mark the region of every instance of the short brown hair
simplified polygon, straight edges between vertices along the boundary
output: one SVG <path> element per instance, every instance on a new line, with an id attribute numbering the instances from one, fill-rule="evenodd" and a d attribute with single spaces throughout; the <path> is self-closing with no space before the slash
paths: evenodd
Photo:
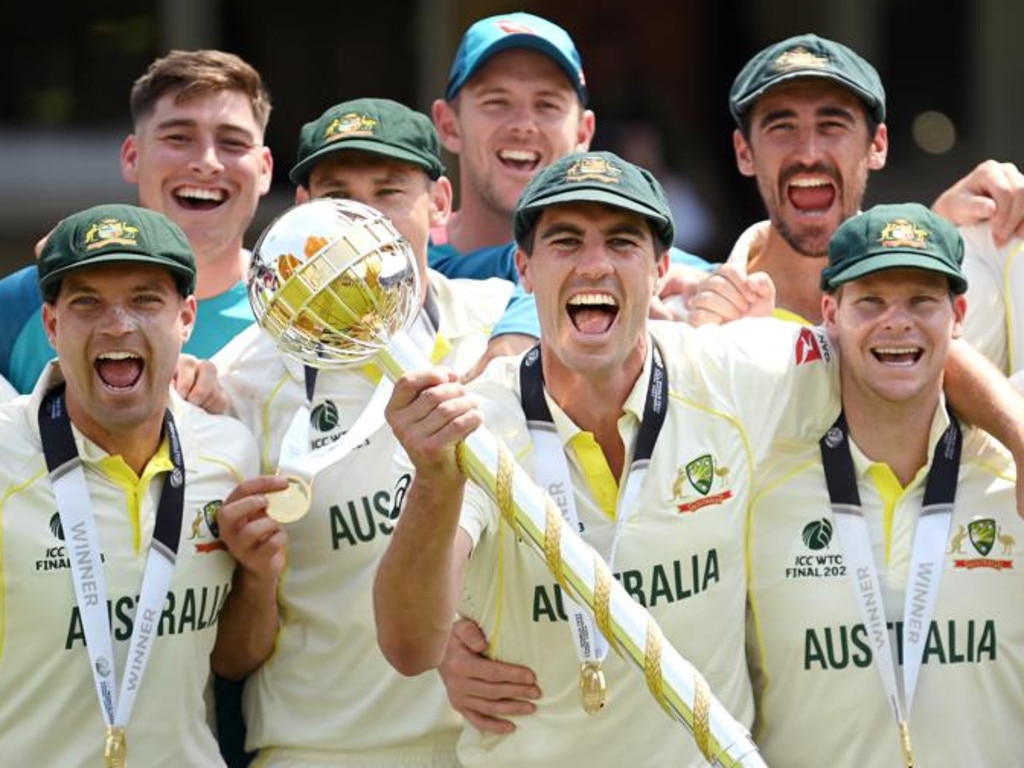
<path id="1" fill-rule="evenodd" d="M 272 107 L 270 96 L 257 70 L 237 55 L 217 50 L 174 51 L 152 62 L 145 73 L 134 82 L 130 97 L 130 108 L 133 121 L 136 125 L 153 110 L 157 101 L 167 93 L 174 93 L 178 103 L 200 96 L 223 91 L 235 91 L 243 94 L 249 99 L 254 116 L 265 131 Z"/>

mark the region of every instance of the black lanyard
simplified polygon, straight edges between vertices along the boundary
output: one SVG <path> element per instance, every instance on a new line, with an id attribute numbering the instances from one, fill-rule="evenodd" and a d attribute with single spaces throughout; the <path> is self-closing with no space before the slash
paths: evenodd
<path id="1" fill-rule="evenodd" d="M 650 459 L 666 417 L 668 398 L 668 378 L 660 353 L 656 345 L 652 345 L 652 367 L 640 430 L 637 439 L 632 466 Z M 520 384 L 522 405 L 528 423 L 553 424 L 553 418 L 544 396 L 544 381 L 539 343 L 525 354 L 520 364 Z"/>
<path id="2" fill-rule="evenodd" d="M 832 504 L 856 507 L 861 506 L 854 466 L 849 445 L 848 429 L 844 414 L 842 412 L 833 426 L 819 442 L 828 491 Z M 957 420 L 953 414 L 949 413 L 950 422 L 935 448 L 928 474 L 923 503 L 923 509 L 938 505 L 952 505 L 955 499 L 962 446 L 962 433 Z"/>
<path id="3" fill-rule="evenodd" d="M 169 450 L 172 468 L 165 479 L 158 504 L 154 532 L 154 539 L 176 556 L 180 539 L 185 489 L 185 469 L 179 436 L 169 409 L 164 413 L 163 430 L 169 440 Z M 46 463 L 51 476 L 57 476 L 74 467 L 80 460 L 75 443 L 65 400 L 65 385 L 61 384 L 47 394 L 40 405 L 38 420 Z"/>

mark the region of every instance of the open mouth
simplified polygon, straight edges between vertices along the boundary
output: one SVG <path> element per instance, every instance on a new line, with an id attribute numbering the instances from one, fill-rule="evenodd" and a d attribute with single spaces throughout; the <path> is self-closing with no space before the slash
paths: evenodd
<path id="1" fill-rule="evenodd" d="M 800 212 L 809 213 L 821 213 L 827 211 L 834 203 L 836 196 L 836 187 L 830 179 L 823 177 L 799 177 L 789 181 L 787 185 L 787 197 L 792 206 Z"/>
<path id="2" fill-rule="evenodd" d="M 226 200 L 227 196 L 224 190 L 195 187 L 182 187 L 175 190 L 173 194 L 177 202 L 183 207 L 190 210 L 210 210 L 216 208 Z"/>
<path id="3" fill-rule="evenodd" d="M 920 360 L 923 354 L 923 350 L 919 347 L 886 347 L 882 348 L 874 348 L 871 350 L 874 357 L 883 364 L 892 366 L 905 367 L 912 366 Z"/>
<path id="4" fill-rule="evenodd" d="M 617 301 L 610 295 L 603 293 L 585 293 L 573 296 L 568 300 L 566 308 L 571 321 L 580 333 L 595 335 L 603 334 L 609 330 L 618 314 L 619 308 Z"/>
<path id="5" fill-rule="evenodd" d="M 94 362 L 94 368 L 103 383 L 109 388 L 115 390 L 129 390 L 140 380 L 144 367 L 144 362 L 141 357 L 129 352 L 107 352 L 99 355 Z"/>
<path id="6" fill-rule="evenodd" d="M 533 173 L 539 166 L 541 161 L 541 157 L 540 153 L 531 150 L 511 149 L 505 149 L 498 152 L 499 161 L 506 167 L 521 172 Z"/>

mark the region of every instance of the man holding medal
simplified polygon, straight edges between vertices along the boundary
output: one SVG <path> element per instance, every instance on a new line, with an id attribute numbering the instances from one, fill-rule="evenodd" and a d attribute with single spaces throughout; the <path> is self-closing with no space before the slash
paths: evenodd
<path id="1" fill-rule="evenodd" d="M 1024 674 L 1019 653 L 1024 646 L 1024 571 L 1020 563 L 1024 524 L 1013 508 L 1016 474 L 1012 459 L 987 435 L 961 425 L 942 397 L 943 371 L 951 340 L 961 334 L 967 309 L 962 237 L 946 220 L 917 204 L 878 206 L 843 222 L 831 241 L 821 281 L 824 323 L 840 350 L 843 414 L 818 444 L 780 446 L 762 470 L 751 518 L 751 579 L 748 648 L 758 705 L 757 741 L 768 764 L 791 766 L 991 766 L 1016 764 L 1024 752 L 1024 730 L 995 725 L 1005 713 L 1024 712 Z"/>
<path id="2" fill-rule="evenodd" d="M 253 326 L 214 357 L 235 412 L 259 438 L 264 471 L 273 472 L 283 463 L 302 472 L 315 462 L 321 470 L 313 473 L 310 504 L 281 511 L 290 518 L 288 563 L 277 598 L 283 620 L 271 656 L 246 683 L 244 706 L 248 732 L 247 748 L 258 751 L 261 766 L 415 766 L 419 768 L 453 766 L 459 718 L 449 705 L 438 678 L 404 679 L 389 666 L 377 646 L 372 617 L 371 589 L 374 572 L 393 530 L 394 456 L 398 444 L 384 422 L 382 409 L 391 386 L 376 369 L 315 370 L 285 356 L 271 338 Z M 298 204 L 326 196 L 356 201 L 380 210 L 411 245 L 423 277 L 422 307 L 409 335 L 438 364 L 465 371 L 484 351 L 490 331 L 507 304 L 513 286 L 505 280 L 450 280 L 426 267 L 430 227 L 443 226 L 451 209 L 451 184 L 444 175 L 437 135 L 428 117 L 388 99 L 357 99 L 332 106 L 301 130 L 297 162 L 290 172 Z"/>
<path id="3" fill-rule="evenodd" d="M 379 641 L 387 657 L 406 675 L 439 666 L 455 611 L 477 621 L 490 641 L 490 657 L 531 667 L 543 692 L 532 715 L 516 719 L 516 730 L 499 735 L 464 727 L 458 753 L 463 766 L 550 766 L 561 760 L 594 766 L 706 764 L 692 737 L 661 711 L 632 666 L 609 649 L 592 621 L 566 598 L 536 553 L 527 550 L 479 488 L 468 486 L 455 458 L 455 444 L 483 421 L 557 503 L 565 520 L 606 559 L 626 590 L 650 611 L 670 642 L 705 675 L 713 693 L 738 720 L 750 726 L 753 705 L 742 640 L 745 610 L 744 532 L 752 471 L 774 435 L 816 437 L 838 412 L 838 380 L 828 339 L 770 319 L 698 331 L 685 324 L 648 321 L 648 302 L 667 266 L 674 225 L 662 188 L 649 173 L 607 152 L 574 153 L 542 170 L 525 190 L 514 215 L 521 283 L 537 297 L 542 334 L 539 347 L 524 356 L 497 361 L 467 389 L 441 368 L 411 373 L 397 382 L 387 417 L 416 470 L 388 550 L 382 559 L 374 592 Z M 794 353 L 804 341 L 818 354 L 801 357 Z"/>
<path id="4" fill-rule="evenodd" d="M 0 406 L 0 517 L 2 521 L 0 645 L 0 750 L 11 763 L 29 765 L 131 764 L 148 766 L 223 765 L 206 718 L 204 695 L 212 667 L 225 675 L 243 675 L 251 666 L 251 648 L 272 639 L 277 615 L 253 612 L 261 593 L 273 592 L 283 559 L 284 532 L 261 513 L 266 493 L 282 486 L 275 478 L 238 483 L 256 471 L 255 445 L 241 424 L 188 405 L 170 388 L 180 350 L 192 329 L 196 315 L 194 255 L 182 231 L 162 214 L 128 205 L 102 205 L 72 215 L 56 226 L 38 260 L 44 324 L 58 355 L 28 397 Z"/>

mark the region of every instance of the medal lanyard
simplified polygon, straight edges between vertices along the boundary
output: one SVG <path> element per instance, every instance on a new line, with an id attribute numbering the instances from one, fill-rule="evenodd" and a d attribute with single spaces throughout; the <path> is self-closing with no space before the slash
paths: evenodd
<path id="1" fill-rule="evenodd" d="M 138 690 L 155 642 L 160 618 L 173 575 L 180 535 L 184 502 L 185 474 L 180 440 L 170 411 L 165 411 L 163 428 L 168 440 L 173 468 L 165 479 L 158 504 L 153 538 L 147 558 L 124 671 L 118 693 L 104 573 L 97 527 L 91 507 L 83 464 L 78 454 L 65 401 L 65 386 L 61 385 L 48 393 L 41 404 L 38 418 L 44 453 L 70 558 L 72 579 L 83 626 L 95 686 L 106 725 L 124 728 L 129 720 Z"/>
<path id="2" fill-rule="evenodd" d="M 581 532 L 568 463 L 544 395 L 544 382 L 539 344 L 525 354 L 520 367 L 521 398 L 529 432 L 537 453 L 535 465 L 535 478 L 557 503 L 565 521 L 573 531 Z M 668 387 L 667 375 L 658 348 L 652 344 L 652 365 L 643 415 L 624 489 L 619 495 L 616 507 L 616 524 L 612 542 L 607 552 L 599 553 L 613 566 L 617 545 L 625 522 L 631 512 L 649 466 L 654 447 L 666 418 Z M 608 641 L 598 630 L 589 614 L 567 595 L 563 595 L 576 650 L 581 661 L 602 661 L 608 654 Z"/>
<path id="3" fill-rule="evenodd" d="M 903 656 L 902 677 L 904 695 L 901 700 L 896 678 L 896 666 L 887 626 L 879 574 L 860 501 L 845 417 L 842 413 L 820 443 L 821 455 L 836 528 L 848 565 L 847 569 L 867 631 L 875 663 L 899 729 L 907 765 L 913 765 L 908 724 L 928 635 L 936 605 L 945 549 L 953 512 L 962 444 L 962 434 L 955 417 L 950 413 L 950 423 L 935 448 L 927 480 L 921 512 L 916 525 L 909 583 L 905 592 L 902 639 Z"/>
<path id="4" fill-rule="evenodd" d="M 284 473 L 291 471 L 312 478 L 325 468 L 336 463 L 375 433 L 385 423 L 384 411 L 394 386 L 387 377 L 381 377 L 370 399 L 348 431 L 338 440 L 311 451 L 310 419 L 319 369 L 305 364 L 303 371 L 306 398 L 293 417 L 282 439 L 277 471 Z M 428 286 L 422 311 L 418 315 L 410 334 L 416 343 L 423 348 L 433 347 L 436 357 L 446 355 L 449 348 L 448 341 L 439 335 L 440 315 L 433 289 Z"/>

